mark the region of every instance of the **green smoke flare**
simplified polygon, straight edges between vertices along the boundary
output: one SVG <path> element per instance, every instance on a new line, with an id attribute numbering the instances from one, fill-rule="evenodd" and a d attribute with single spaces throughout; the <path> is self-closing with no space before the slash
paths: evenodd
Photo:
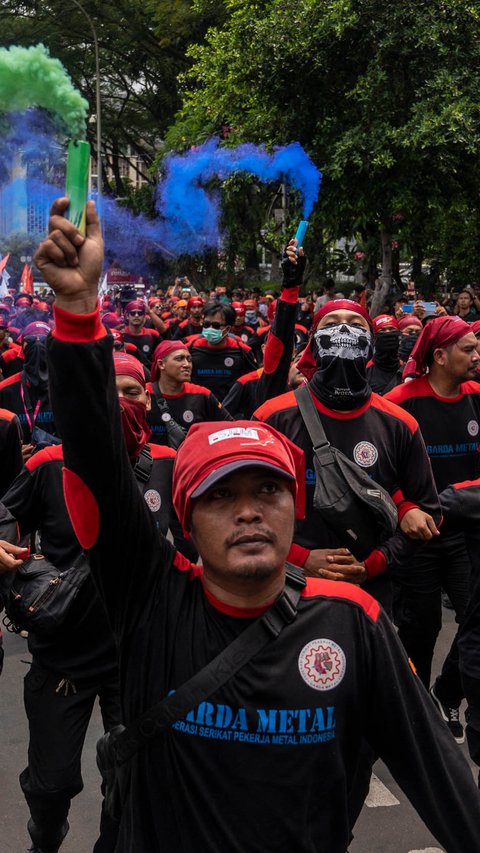
<path id="1" fill-rule="evenodd" d="M 35 106 L 44 108 L 61 119 L 67 130 L 73 137 L 82 138 L 85 134 L 85 125 L 88 108 L 88 103 L 74 87 L 66 70 L 59 60 L 50 56 L 47 48 L 42 43 L 28 48 L 13 46 L 7 49 L 0 47 L 0 111 L 19 112 Z"/>

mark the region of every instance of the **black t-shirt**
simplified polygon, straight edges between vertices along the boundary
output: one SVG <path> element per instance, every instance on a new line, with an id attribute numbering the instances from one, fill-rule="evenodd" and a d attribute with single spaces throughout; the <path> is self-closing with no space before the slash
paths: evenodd
<path id="1" fill-rule="evenodd" d="M 16 414 L 21 424 L 24 443 L 29 443 L 31 439 L 31 431 L 34 425 L 53 435 L 58 436 L 51 405 L 48 391 L 42 391 L 37 400 L 37 395 L 32 393 L 30 401 L 32 405 L 34 420 L 27 410 L 26 402 L 22 396 L 22 374 L 18 373 L 0 382 L 0 406 Z"/>
<path id="2" fill-rule="evenodd" d="M 341 451 L 388 491 L 399 508 L 405 502 L 418 506 L 430 513 L 439 521 L 440 515 L 437 495 L 423 441 L 415 419 L 396 406 L 377 395 L 372 393 L 365 405 L 349 413 L 336 412 L 327 408 L 312 394 L 313 399 L 327 438 L 332 445 Z M 327 527 L 313 504 L 316 477 L 314 468 L 312 443 L 298 408 L 294 393 L 290 392 L 265 403 L 255 412 L 254 417 L 266 422 L 284 434 L 304 451 L 306 467 L 306 519 L 298 522 L 294 541 L 306 548 L 348 547 L 347 541 L 340 541 L 338 533 Z M 388 560 L 397 559 L 410 542 L 401 537 L 382 545 L 381 551 L 387 549 Z"/>
<path id="3" fill-rule="evenodd" d="M 215 397 L 208 388 L 186 382 L 182 392 L 177 395 L 163 395 L 167 403 L 170 415 L 186 433 L 192 424 L 205 421 L 223 421 L 232 419 L 228 411 Z M 168 433 L 157 403 L 154 388 L 158 389 L 158 382 L 148 383 L 147 388 L 151 395 L 151 410 L 146 414 L 151 431 L 150 442 L 160 445 L 168 445 Z"/>
<path id="4" fill-rule="evenodd" d="M 264 853 L 294 850 L 298 853 L 345 853 L 349 840 L 349 799 L 364 738 L 386 763 L 439 841 L 452 853 L 464 853 L 478 846 L 480 799 L 468 767 L 411 668 L 392 627 L 376 602 L 353 585 L 309 579 L 299 604 L 297 618 L 221 688 L 135 755 L 127 804 L 122 815 L 116 853 L 139 851 Z M 62 324 L 57 321 L 56 336 L 49 339 L 50 367 L 55 409 L 65 441 L 65 486 L 67 498 L 84 493 L 102 521 L 86 528 L 83 507 L 74 512 L 76 529 L 89 549 L 89 559 L 101 596 L 119 638 L 123 715 L 127 724 L 199 671 L 259 613 L 221 605 L 204 587 L 201 568 L 179 558 L 164 537 L 158 542 L 152 520 L 124 458 L 109 341 L 103 338 L 82 344 L 62 340 Z M 96 423 L 100 442 L 87 450 L 83 438 L 89 423 Z M 86 390 L 93 386 L 106 392 L 93 395 Z M 77 376 L 81 371 L 85 378 L 77 392 Z M 72 377 L 76 393 L 66 394 Z"/>
<path id="5" fill-rule="evenodd" d="M 58 445 L 38 452 L 30 458 L 3 498 L 3 502 L 17 521 L 21 538 L 35 531 L 39 531 L 41 552 L 61 571 L 69 569 L 82 551 L 70 521 L 63 492 L 63 447 Z M 81 682 L 93 682 L 109 677 L 117 672 L 117 654 L 111 629 L 91 576 L 87 576 L 62 628 L 52 636 L 29 632 L 29 648 L 38 666 Z M 175 453 L 168 448 L 151 447 L 153 462 L 148 482 L 138 482 L 138 487 L 151 513 L 155 528 L 163 534 L 171 527 L 175 533 L 179 534 L 179 525 L 173 510 L 171 491 L 172 471 Z M 119 529 L 117 536 L 122 537 Z"/>
<path id="6" fill-rule="evenodd" d="M 140 335 L 136 335 L 126 331 L 122 333 L 124 342 L 133 344 L 136 348 L 136 355 L 145 367 L 150 368 L 152 363 L 153 353 L 161 338 L 159 332 L 151 327 L 147 329 L 144 327 Z"/>
<path id="7" fill-rule="evenodd" d="M 480 428 L 480 383 L 472 381 L 462 383 L 459 395 L 454 398 L 443 398 L 435 393 L 426 376 L 399 385 L 387 394 L 387 399 L 400 406 L 418 421 L 430 460 L 437 487 L 439 492 L 452 483 L 476 478 L 479 472 Z"/>
<path id="8" fill-rule="evenodd" d="M 203 336 L 199 335 L 189 345 L 190 352 L 192 359 L 192 380 L 209 388 L 218 400 L 222 401 L 233 383 L 242 375 L 252 370 L 256 365 L 251 349 L 238 338 L 231 336 L 225 338 L 222 346 L 211 346 Z"/>

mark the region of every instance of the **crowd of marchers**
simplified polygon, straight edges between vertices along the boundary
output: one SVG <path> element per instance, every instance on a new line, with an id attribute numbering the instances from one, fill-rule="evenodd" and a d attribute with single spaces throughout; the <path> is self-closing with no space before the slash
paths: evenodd
<path id="1" fill-rule="evenodd" d="M 94 853 L 155 853 L 159 851 L 345 853 L 368 790 L 373 763 L 381 756 L 446 853 L 480 852 L 480 794 L 458 746 L 466 738 L 471 759 L 480 766 L 480 301 L 471 287 L 440 302 L 425 302 L 410 284 L 404 295 L 372 318 L 364 287 L 345 297 L 329 282 L 321 294 L 304 292 L 305 253 L 293 239 L 285 249 L 279 293 L 244 293 L 221 287 L 205 294 L 182 276 L 164 292 L 96 294 L 103 263 L 103 244 L 94 205 L 88 204 L 85 238 L 64 217 L 65 199 L 52 207 L 49 235 L 35 254 L 46 288 L 42 298 L 14 292 L 0 304 L 0 594 L 4 626 L 25 636 L 32 659 L 23 690 L 30 740 L 20 783 L 30 814 L 23 850 L 56 853 L 67 835 L 70 802 L 82 789 L 81 756 L 96 697 L 123 781 L 116 811 L 99 791 L 99 834 Z M 367 514 L 358 533 L 328 519 L 320 502 L 321 457 L 314 430 L 384 491 L 396 517 L 389 535 L 381 535 Z M 18 590 L 40 554 L 64 577 L 75 580 L 75 591 L 55 628 L 18 616 Z M 453 608 L 459 629 L 434 682 L 432 661 L 445 607 Z M 466 730 L 459 709 L 466 699 Z"/>

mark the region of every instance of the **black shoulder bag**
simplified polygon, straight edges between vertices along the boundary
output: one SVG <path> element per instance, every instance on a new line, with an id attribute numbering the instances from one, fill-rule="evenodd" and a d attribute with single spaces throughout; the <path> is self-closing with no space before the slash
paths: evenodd
<path id="1" fill-rule="evenodd" d="M 162 421 L 166 427 L 168 442 L 168 446 L 176 450 L 182 444 L 186 437 L 186 433 L 178 423 L 172 418 L 166 399 L 161 393 L 159 387 L 158 382 L 153 382 L 152 386 L 156 402 L 160 412 Z"/>
<path id="2" fill-rule="evenodd" d="M 358 561 L 364 560 L 373 550 L 395 534 L 398 522 L 397 508 L 387 491 L 340 451 L 329 443 L 311 396 L 308 386 L 304 385 L 295 391 L 298 407 L 313 445 L 316 480 L 313 505 L 328 525 L 336 531 L 344 547 L 349 548 Z"/>
<path id="3" fill-rule="evenodd" d="M 21 565 L 15 570 L 9 591 L 4 601 L 5 610 L 8 618 L 3 621 L 8 630 L 15 633 L 25 630 L 41 634 L 52 634 L 61 628 L 80 589 L 89 574 L 89 569 L 86 557 L 82 553 L 69 569 L 60 571 L 41 554 L 36 553 L 25 559 Z"/>
<path id="4" fill-rule="evenodd" d="M 119 819 L 128 791 L 130 775 L 130 761 L 136 753 L 222 686 L 270 642 L 278 636 L 284 627 L 296 619 L 298 602 L 306 583 L 303 571 L 286 563 L 286 581 L 284 590 L 273 605 L 244 631 L 206 666 L 174 692 L 145 712 L 126 728 L 117 725 L 97 742 L 97 763 L 105 788 L 105 809 L 110 816 Z"/>

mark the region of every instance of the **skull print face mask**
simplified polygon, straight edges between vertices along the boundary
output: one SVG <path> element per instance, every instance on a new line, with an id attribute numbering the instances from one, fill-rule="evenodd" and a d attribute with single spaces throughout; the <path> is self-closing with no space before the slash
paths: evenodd
<path id="1" fill-rule="evenodd" d="M 314 334 L 312 340 L 312 351 L 317 365 L 317 369 L 310 383 L 312 391 L 324 405 L 335 410 L 353 410 L 368 400 L 371 390 L 366 377 L 366 363 L 372 352 L 371 332 L 362 328 L 343 323 L 319 329 Z"/>

